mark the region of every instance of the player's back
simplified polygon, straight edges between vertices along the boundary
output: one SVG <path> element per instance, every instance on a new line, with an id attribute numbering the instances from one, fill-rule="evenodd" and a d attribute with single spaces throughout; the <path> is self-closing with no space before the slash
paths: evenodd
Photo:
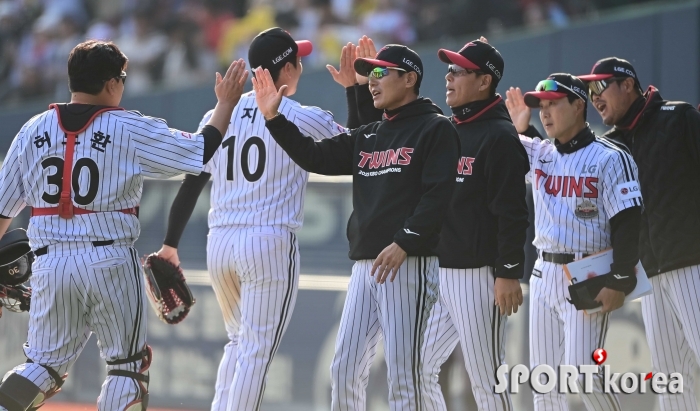
<path id="1" fill-rule="evenodd" d="M 213 175 L 209 229 L 231 226 L 238 227 L 273 226 L 291 230 L 299 229 L 303 220 L 303 204 L 308 173 L 294 163 L 270 135 L 265 125 L 265 120 L 257 107 L 254 93 L 250 92 L 242 96 L 232 115 L 232 119 L 221 146 L 212 159 L 205 165 L 204 171 Z M 334 122 L 333 115 L 316 107 L 303 106 L 295 101 L 285 97 L 280 105 L 279 112 L 296 125 L 303 134 L 319 140 L 345 132 L 343 127 Z M 202 125 L 208 120 L 210 112 L 203 118 Z"/>
<path id="2" fill-rule="evenodd" d="M 71 104 L 51 109 L 34 117 L 23 126 L 13 142 L 5 162 L 9 172 L 1 177 L 18 179 L 18 192 L 1 194 L 0 201 L 11 205 L 14 215 L 25 205 L 41 209 L 53 209 L 57 207 L 61 192 L 66 152 L 66 133 L 62 130 L 77 131 L 87 125 L 77 136 L 74 149 L 71 188 L 74 208 L 95 212 L 83 214 L 79 212 L 68 220 L 55 215 L 36 215 L 31 218 L 28 232 L 33 248 L 68 241 L 94 241 L 117 240 L 132 242 L 138 238 L 140 227 L 136 213 L 123 212 L 139 206 L 144 176 L 164 178 L 183 173 L 199 173 L 202 167 L 203 137 L 169 129 L 163 120 L 145 116 L 133 111 L 115 110 L 100 112 L 98 106 Z"/>

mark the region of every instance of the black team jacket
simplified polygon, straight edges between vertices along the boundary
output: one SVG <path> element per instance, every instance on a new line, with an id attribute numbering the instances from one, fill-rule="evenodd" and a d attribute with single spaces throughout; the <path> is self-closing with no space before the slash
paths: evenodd
<path id="1" fill-rule="evenodd" d="M 457 165 L 456 185 L 442 228 L 438 250 L 440 266 L 447 268 L 476 268 L 484 266 L 494 267 L 494 276 L 503 278 L 518 279 L 523 278 L 525 257 L 524 250 L 528 220 L 525 176 L 529 170 L 529 161 L 502 98 L 498 94 L 490 99 L 470 103 L 453 109 L 453 122 L 460 138 L 461 155 Z"/>
<path id="2" fill-rule="evenodd" d="M 639 252 L 643 266 L 649 277 L 680 268 L 700 264 L 700 113 L 689 103 L 665 101 L 654 86 L 650 86 L 644 96 L 637 99 L 620 123 L 603 136 L 628 147 L 638 167 L 640 186 L 644 201 L 644 211 L 641 217 Z"/>
<path id="3" fill-rule="evenodd" d="M 441 110 L 428 99 L 420 98 L 415 101 L 385 114 L 383 120 L 355 128 L 347 134 L 341 134 L 329 139 L 318 141 L 302 135 L 296 126 L 280 115 L 265 123 L 275 140 L 299 166 L 310 172 L 328 175 L 353 175 L 353 212 L 348 223 L 347 234 L 350 245 L 349 257 L 353 260 L 374 259 L 386 247 L 395 242 L 410 256 L 433 256 L 439 239 L 439 234 L 455 183 L 459 144 L 457 133 L 448 118 L 442 115 Z"/>

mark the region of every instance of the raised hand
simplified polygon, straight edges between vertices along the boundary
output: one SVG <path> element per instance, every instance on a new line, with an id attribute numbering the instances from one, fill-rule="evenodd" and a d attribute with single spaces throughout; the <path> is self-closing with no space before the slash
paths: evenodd
<path id="1" fill-rule="evenodd" d="M 506 92 L 506 104 L 509 114 L 518 133 L 523 133 L 528 129 L 531 116 L 531 109 L 525 104 L 523 94 L 520 88 L 516 88 L 510 87 Z"/>
<path id="2" fill-rule="evenodd" d="M 271 119 L 277 115 L 282 98 L 285 94 L 288 85 L 282 85 L 278 91 L 268 70 L 260 67 L 255 70 L 255 76 L 252 80 L 254 90 L 257 104 L 260 111 L 267 120 Z"/>
<path id="3" fill-rule="evenodd" d="M 223 77 L 217 71 L 216 76 L 215 92 L 218 102 L 228 104 L 235 106 L 238 102 L 243 92 L 244 85 L 247 80 L 249 72 L 245 69 L 246 65 L 242 58 L 233 62 L 232 63 Z"/>
<path id="4" fill-rule="evenodd" d="M 352 86 L 356 83 L 356 75 L 353 64 L 356 57 L 356 46 L 350 42 L 342 48 L 339 65 L 340 69 L 336 71 L 335 67 L 330 64 L 326 66 L 335 81 L 342 86 L 346 88 Z"/>
<path id="5" fill-rule="evenodd" d="M 375 58 L 377 54 L 377 51 L 374 43 L 372 39 L 365 35 L 358 40 L 358 45 L 356 50 L 357 58 Z M 367 84 L 369 81 L 368 77 L 355 73 L 356 77 L 356 82 L 359 84 Z"/>

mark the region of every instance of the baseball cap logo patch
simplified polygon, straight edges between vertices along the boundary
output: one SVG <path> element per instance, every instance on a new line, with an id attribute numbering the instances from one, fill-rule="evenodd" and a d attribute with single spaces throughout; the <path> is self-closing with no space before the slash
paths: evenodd
<path id="1" fill-rule="evenodd" d="M 635 73 L 628 69 L 624 67 L 617 67 L 617 66 L 613 68 L 615 72 L 619 72 L 624 73 L 631 77 L 636 78 L 636 77 Z"/>
<path id="2" fill-rule="evenodd" d="M 405 58 L 403 58 L 403 62 L 409 66 L 420 75 L 422 75 L 422 72 L 420 68 L 414 63 L 412 61 Z"/>
<path id="3" fill-rule="evenodd" d="M 272 60 L 273 65 L 277 64 L 293 52 L 293 49 L 290 47 L 282 54 L 276 57 Z"/>

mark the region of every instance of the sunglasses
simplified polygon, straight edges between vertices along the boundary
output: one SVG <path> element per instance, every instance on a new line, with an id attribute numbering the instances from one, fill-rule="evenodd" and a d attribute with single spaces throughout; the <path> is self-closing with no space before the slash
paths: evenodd
<path id="1" fill-rule="evenodd" d="M 377 79 L 381 79 L 389 74 L 389 70 L 395 70 L 404 72 L 408 72 L 406 70 L 401 68 L 395 67 L 375 67 L 368 73 L 368 77 L 372 77 Z"/>
<path id="2" fill-rule="evenodd" d="M 612 77 L 607 79 L 601 80 L 592 81 L 588 83 L 589 92 L 589 96 L 592 98 L 593 95 L 601 95 L 612 83 L 625 79 L 621 78 Z"/>
<path id="3" fill-rule="evenodd" d="M 558 91 L 560 87 L 572 93 L 579 98 L 585 101 L 585 100 L 580 94 L 576 92 L 572 89 L 552 79 L 547 79 L 539 82 L 535 89 L 536 92 L 547 91 Z"/>
<path id="4" fill-rule="evenodd" d="M 482 75 L 485 73 L 484 72 L 476 70 L 467 69 L 462 67 L 455 64 L 451 64 L 449 65 L 448 66 L 448 73 L 450 73 L 454 76 L 457 77 L 475 73 L 478 75 Z"/>
<path id="5" fill-rule="evenodd" d="M 127 75 L 125 71 L 121 71 L 120 75 L 113 77 L 118 80 L 117 81 L 121 80 L 124 85 L 126 80 Z"/>

